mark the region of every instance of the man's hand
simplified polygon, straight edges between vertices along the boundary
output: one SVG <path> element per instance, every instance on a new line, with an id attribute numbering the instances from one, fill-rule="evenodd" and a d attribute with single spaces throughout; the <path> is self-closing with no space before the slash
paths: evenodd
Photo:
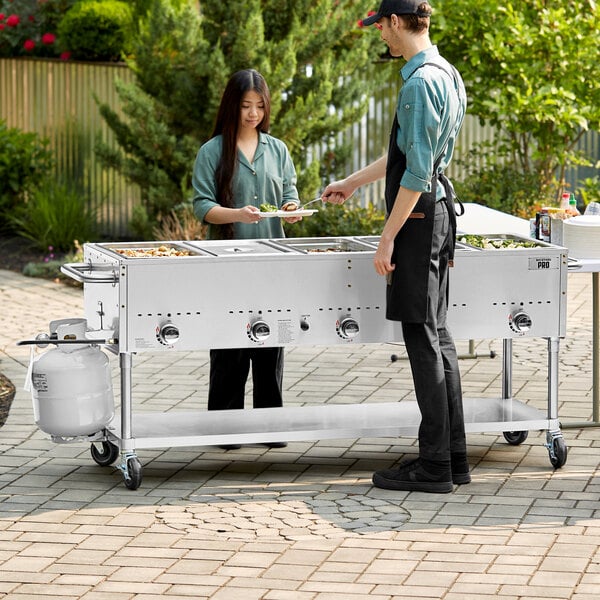
<path id="1" fill-rule="evenodd" d="M 393 240 L 388 241 L 381 238 L 374 258 L 373 260 L 375 269 L 378 274 L 384 276 L 390 273 L 395 269 L 395 265 L 391 263 L 394 244 Z"/>
<path id="2" fill-rule="evenodd" d="M 339 181 L 333 182 L 326 187 L 321 196 L 322 200 L 333 204 L 343 204 L 346 200 L 352 196 L 356 189 L 357 188 L 347 183 L 347 178 Z"/>

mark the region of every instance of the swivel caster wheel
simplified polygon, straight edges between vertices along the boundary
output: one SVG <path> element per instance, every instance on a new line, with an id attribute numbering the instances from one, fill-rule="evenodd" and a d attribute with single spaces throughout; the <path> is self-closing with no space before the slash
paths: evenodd
<path id="1" fill-rule="evenodd" d="M 568 449 L 566 443 L 562 437 L 554 437 L 548 447 L 551 465 L 556 469 L 561 468 L 566 462 L 568 453 Z"/>
<path id="2" fill-rule="evenodd" d="M 90 449 L 91 455 L 94 461 L 100 466 L 108 466 L 115 462 L 119 455 L 119 447 L 111 442 L 105 441 L 101 442 L 102 449 L 100 450 L 96 444 L 92 442 Z"/>
<path id="3" fill-rule="evenodd" d="M 511 445 L 519 445 L 523 443 L 527 439 L 528 435 L 528 431 L 511 431 L 507 432 L 503 432 L 503 435 L 506 441 Z"/>
<path id="4" fill-rule="evenodd" d="M 136 456 L 132 456 L 125 459 L 125 466 L 122 468 L 124 476 L 124 482 L 126 487 L 131 490 L 135 490 L 138 489 L 142 481 L 142 465 Z"/>
<path id="5" fill-rule="evenodd" d="M 142 482 L 142 465 L 135 454 L 131 453 L 123 455 L 123 460 L 119 466 L 125 480 L 125 487 L 131 490 L 137 490 L 140 486 Z"/>

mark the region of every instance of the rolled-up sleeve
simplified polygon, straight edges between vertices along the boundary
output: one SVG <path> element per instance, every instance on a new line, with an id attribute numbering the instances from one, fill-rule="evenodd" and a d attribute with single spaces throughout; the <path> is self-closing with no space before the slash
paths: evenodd
<path id="1" fill-rule="evenodd" d="M 426 86 L 419 80 L 413 82 L 409 82 L 402 91 L 400 101 L 398 105 L 398 121 L 401 125 L 398 131 L 397 143 L 406 155 L 406 170 L 401 181 L 401 185 L 408 189 L 421 192 L 431 192 L 431 180 L 433 169 L 434 148 L 439 134 L 439 122 L 438 111 L 431 108 L 431 99 L 428 95 Z"/>
<path id="2" fill-rule="evenodd" d="M 192 177 L 192 183 L 194 191 L 193 203 L 194 213 L 201 222 L 205 222 L 205 215 L 213 208 L 219 205 L 217 201 L 217 194 L 215 174 L 221 150 L 220 145 L 214 138 L 201 147 L 196 157 Z"/>
<path id="3" fill-rule="evenodd" d="M 283 176 L 283 188 L 282 205 L 291 201 L 298 202 L 299 200 L 296 186 L 297 182 L 297 176 L 295 168 L 287 147 L 282 143 L 283 151 L 283 166 L 282 170 Z"/>

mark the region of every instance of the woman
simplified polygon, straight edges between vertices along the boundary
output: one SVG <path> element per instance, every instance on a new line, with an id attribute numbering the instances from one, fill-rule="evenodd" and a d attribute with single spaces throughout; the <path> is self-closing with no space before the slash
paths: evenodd
<path id="1" fill-rule="evenodd" d="M 283 142 L 269 135 L 270 119 L 270 95 L 266 81 L 256 70 L 248 69 L 236 73 L 230 78 L 221 100 L 213 133 L 210 140 L 201 147 L 196 158 L 193 175 L 194 197 L 194 211 L 198 218 L 209 225 L 208 239 L 252 239 L 284 237 L 281 219 L 261 217 L 259 207 L 264 203 L 280 207 L 289 202 L 299 203 L 296 185 L 296 173 L 287 148 Z M 210 378 L 208 404 L 208 410 L 240 409 L 244 407 L 245 386 L 251 363 L 253 380 L 253 408 L 282 406 L 283 347 L 258 348 L 216 349 L 210 350 Z M 284 447 L 285 442 L 265 444 L 270 447 Z M 302 217 L 289 217 L 284 220 L 293 223 Z M 229 445 L 224 448 L 239 448 L 239 445 Z"/>

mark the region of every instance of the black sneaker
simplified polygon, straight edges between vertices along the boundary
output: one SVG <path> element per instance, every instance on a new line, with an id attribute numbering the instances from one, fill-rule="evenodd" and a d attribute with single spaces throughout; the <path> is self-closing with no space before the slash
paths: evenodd
<path id="1" fill-rule="evenodd" d="M 453 491 L 453 483 L 451 473 L 449 469 L 440 475 L 433 475 L 425 470 L 418 459 L 402 465 L 396 469 L 388 469 L 375 472 L 372 479 L 375 486 L 379 488 L 406 491 L 418 491 L 432 493 L 449 493 Z"/>
<path id="2" fill-rule="evenodd" d="M 468 484 L 471 482 L 471 478 L 469 464 L 467 458 L 466 453 L 457 453 L 451 455 L 451 460 L 452 480 L 455 485 Z"/>

